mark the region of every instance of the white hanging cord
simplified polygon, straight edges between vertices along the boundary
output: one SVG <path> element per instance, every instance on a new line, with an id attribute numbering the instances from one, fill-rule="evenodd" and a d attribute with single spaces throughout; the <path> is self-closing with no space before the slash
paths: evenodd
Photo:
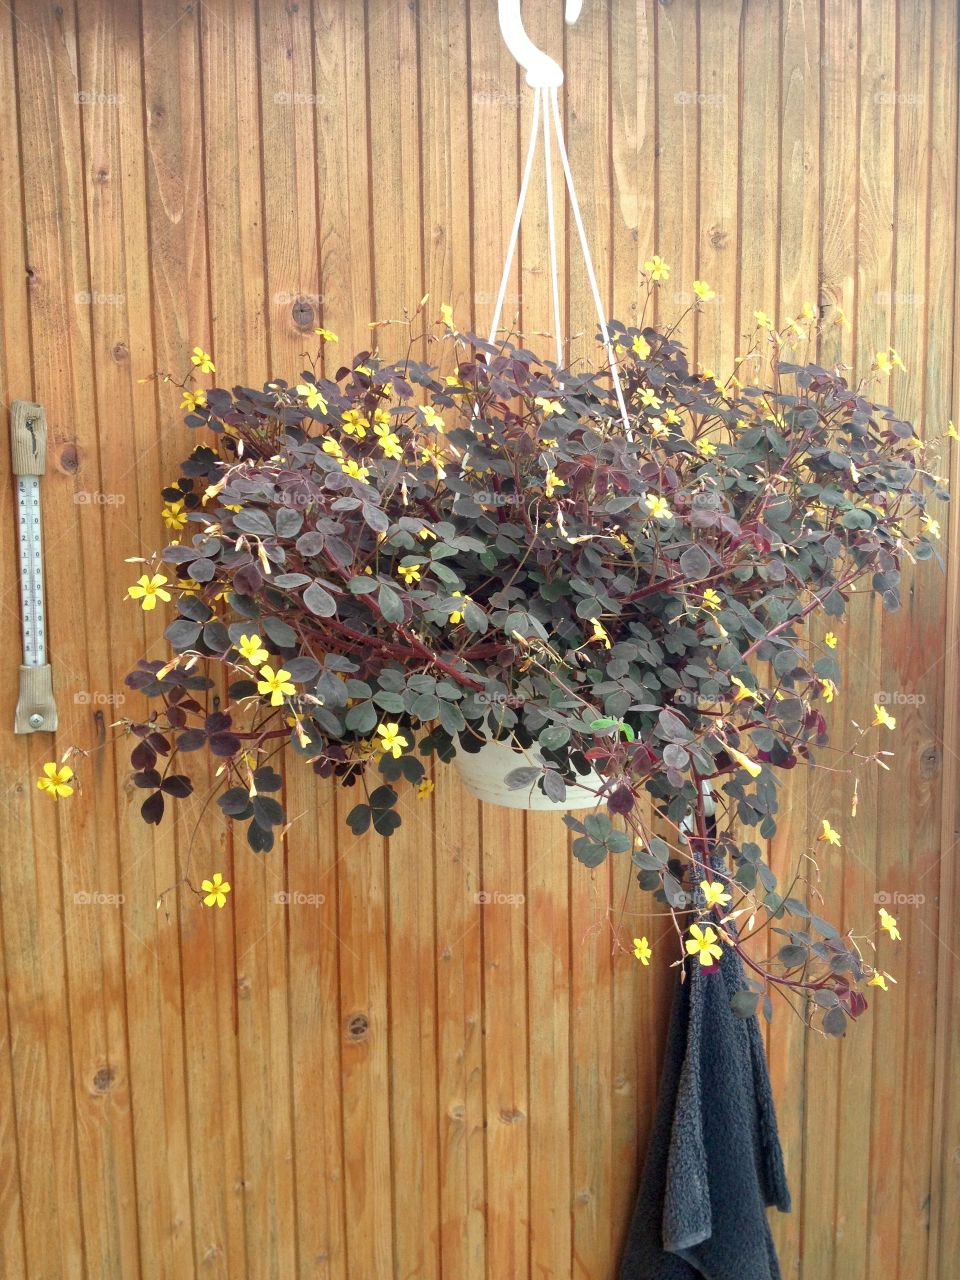
<path id="1" fill-rule="evenodd" d="M 498 330 L 508 282 L 517 244 L 522 215 L 529 187 L 537 141 L 540 116 L 542 89 L 536 88 L 534 93 L 533 116 L 527 153 L 517 206 L 509 240 L 504 268 L 499 288 L 492 322 L 489 334 L 489 344 L 494 345 Z M 544 122 L 548 115 L 544 109 Z"/>
<path id="2" fill-rule="evenodd" d="M 551 274 L 556 360 L 558 368 L 563 365 L 563 353 L 557 244 L 555 218 L 550 133 L 550 119 L 548 111 L 544 109 L 543 121 L 544 153 L 549 254 Z M 555 89 L 547 89 L 548 94 L 556 93 Z"/>
<path id="3" fill-rule="evenodd" d="M 619 408 L 627 439 L 633 438 L 623 392 L 615 353 L 609 335 L 603 306 L 577 198 L 563 136 L 556 88 L 550 88 L 548 92 L 551 102 L 558 146 L 570 202 L 578 232 L 586 269 L 609 363 Z"/>

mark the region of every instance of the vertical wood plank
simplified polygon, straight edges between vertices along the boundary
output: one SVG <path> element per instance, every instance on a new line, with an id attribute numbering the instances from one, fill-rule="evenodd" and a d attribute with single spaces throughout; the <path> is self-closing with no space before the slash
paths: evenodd
<path id="1" fill-rule="evenodd" d="M 438 1084 L 441 1274 L 461 1276 L 466 1280 L 485 1280 L 486 1212 L 482 979 L 482 916 L 480 862 L 480 806 L 462 787 L 452 767 L 438 767 L 433 816 L 435 828 L 437 949 Z"/>

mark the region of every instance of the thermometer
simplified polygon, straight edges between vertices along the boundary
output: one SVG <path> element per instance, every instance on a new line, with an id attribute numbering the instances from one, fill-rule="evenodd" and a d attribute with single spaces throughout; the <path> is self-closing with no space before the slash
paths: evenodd
<path id="1" fill-rule="evenodd" d="M 18 735 L 40 731 L 53 732 L 57 727 L 57 714 L 54 701 L 51 668 L 47 661 L 46 646 L 40 493 L 40 476 L 45 473 L 47 427 L 43 410 L 39 405 L 24 401 L 15 401 L 11 410 L 11 447 L 12 469 L 17 485 L 18 542 L 22 615 L 23 662 L 20 668 L 19 691 L 14 730 Z"/>

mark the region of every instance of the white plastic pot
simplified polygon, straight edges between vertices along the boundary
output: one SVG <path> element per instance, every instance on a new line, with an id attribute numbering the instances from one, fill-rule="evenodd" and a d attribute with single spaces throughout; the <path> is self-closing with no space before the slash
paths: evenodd
<path id="1" fill-rule="evenodd" d="M 597 808 L 602 800 L 597 793 L 602 785 L 602 778 L 594 771 L 584 776 L 584 785 L 567 785 L 565 800 L 561 803 L 552 800 L 544 794 L 536 780 L 528 787 L 510 789 L 504 779 L 519 767 L 540 767 L 534 748 L 525 750 L 508 741 L 488 741 L 475 753 L 464 752 L 458 745 L 454 763 L 467 790 L 477 798 L 488 803 L 512 809 L 561 812 Z"/>

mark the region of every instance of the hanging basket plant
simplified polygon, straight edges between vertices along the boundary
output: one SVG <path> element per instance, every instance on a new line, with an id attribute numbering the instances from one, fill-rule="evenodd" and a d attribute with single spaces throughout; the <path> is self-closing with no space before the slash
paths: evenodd
<path id="1" fill-rule="evenodd" d="M 186 424 L 207 431 L 165 493 L 165 518 L 176 534 L 129 593 L 147 608 L 169 598 L 171 658 L 141 661 L 126 683 L 153 702 L 151 714 L 128 725 L 144 819 L 161 822 L 169 800 L 191 794 L 190 759 L 211 755 L 219 771 L 218 805 L 257 853 L 269 853 L 288 818 L 279 800 L 278 756 L 353 790 L 350 829 L 390 835 L 399 825 L 402 787 L 429 794 L 428 761 L 457 761 L 476 791 L 490 750 L 522 752 L 497 775 L 520 804 L 593 805 L 594 812 L 568 817 L 576 858 L 593 868 L 609 857 L 634 859 L 640 884 L 668 909 L 698 913 L 683 945 L 709 967 L 723 945 L 737 946 L 756 979 L 739 1010 L 749 1014 L 775 985 L 806 999 L 806 1010 L 837 1034 L 864 1007 L 863 984 L 886 982 L 862 947 L 817 916 L 764 862 L 762 843 L 774 835 L 783 774 L 824 757 L 834 769 L 884 765 L 895 722 L 883 706 L 848 708 L 860 730 L 844 753 L 827 746 L 827 722 L 841 686 L 841 626 L 851 592 L 865 589 L 898 607 L 901 559 L 925 560 L 936 554 L 928 498 L 946 498 L 913 427 L 832 370 L 790 362 L 774 334 L 769 385 L 745 386 L 694 371 L 674 334 L 611 324 L 629 418 L 625 425 L 608 372 L 559 370 L 525 350 L 457 333 L 445 308 L 439 368 L 412 358 L 388 365 L 366 351 L 325 378 L 317 361 L 293 384 L 185 392 Z M 764 920 L 779 941 L 764 964 L 744 951 L 735 924 Z M 809 882 L 815 862 L 798 851 L 799 876 Z M 652 797 L 658 830 L 647 827 L 643 797 Z M 824 849 L 842 838 L 824 819 Z M 888 371 L 896 353 L 882 353 L 877 368 Z M 805 624 L 823 614 L 830 630 Z"/>

